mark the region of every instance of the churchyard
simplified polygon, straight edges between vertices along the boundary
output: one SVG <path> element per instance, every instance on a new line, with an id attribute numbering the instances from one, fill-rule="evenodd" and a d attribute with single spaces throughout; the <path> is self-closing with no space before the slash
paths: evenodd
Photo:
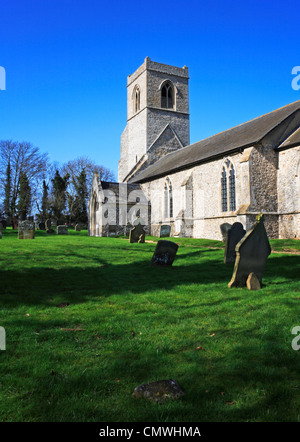
<path id="1" fill-rule="evenodd" d="M 130 243 L 127 237 L 106 238 L 88 237 L 86 230 L 69 230 L 68 235 L 47 235 L 45 231 L 36 231 L 34 240 L 19 240 L 17 231 L 6 229 L 0 243 L 1 251 L 0 260 L 1 302 L 0 325 L 6 329 L 6 350 L 0 352 L 0 421 L 55 421 L 138 422 L 265 421 L 299 421 L 300 389 L 299 377 L 300 353 L 292 348 L 292 328 L 299 325 L 300 287 L 300 242 L 296 240 L 270 240 L 272 252 L 267 261 L 262 288 L 256 291 L 228 286 L 233 270 L 233 263 L 224 264 L 224 242 L 197 239 L 167 238 L 180 246 L 172 266 L 150 266 L 158 238 L 146 236 L 146 243 Z M 175 379 L 186 394 L 180 400 L 157 403 L 132 397 L 133 389 L 140 384 L 170 378 Z"/>

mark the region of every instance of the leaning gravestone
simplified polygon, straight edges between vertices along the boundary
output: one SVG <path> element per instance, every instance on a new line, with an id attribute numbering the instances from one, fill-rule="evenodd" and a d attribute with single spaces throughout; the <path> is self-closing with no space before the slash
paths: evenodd
<path id="1" fill-rule="evenodd" d="M 152 258 L 151 263 L 153 265 L 164 265 L 171 266 L 176 256 L 177 251 L 179 246 L 177 244 L 170 241 L 164 240 L 159 240 L 158 242 Z"/>
<path id="2" fill-rule="evenodd" d="M 141 224 L 138 224 L 132 228 L 129 233 L 129 243 L 144 243 L 145 241 L 145 232 Z"/>
<path id="3" fill-rule="evenodd" d="M 68 233 L 68 227 L 64 225 L 58 225 L 57 228 L 57 234 L 60 235 L 67 235 Z"/>
<path id="4" fill-rule="evenodd" d="M 257 217 L 257 221 L 254 226 L 250 229 L 236 246 L 236 259 L 232 278 L 227 287 L 241 287 L 245 286 L 249 275 L 253 272 L 259 280 L 260 285 L 262 285 L 262 280 L 268 256 L 270 255 L 271 249 L 263 221 L 263 216 L 261 215 Z"/>
<path id="5" fill-rule="evenodd" d="M 34 222 L 33 222 L 26 220 L 25 221 L 21 221 L 19 222 L 18 231 L 18 238 L 21 239 L 34 239 L 35 235 L 35 231 Z"/>
<path id="6" fill-rule="evenodd" d="M 236 258 L 236 252 L 235 250 L 236 246 L 246 233 L 244 229 L 242 224 L 238 222 L 237 222 L 232 225 L 232 226 L 227 232 L 227 236 L 225 242 L 225 250 L 224 261 L 226 264 L 229 263 L 234 263 Z"/>
<path id="7" fill-rule="evenodd" d="M 160 237 L 170 237 L 171 226 L 169 225 L 161 225 L 160 230 Z"/>
<path id="8" fill-rule="evenodd" d="M 224 223 L 220 225 L 220 228 L 222 236 L 222 241 L 225 242 L 227 237 L 228 231 L 231 229 L 232 225 L 228 223 Z"/>

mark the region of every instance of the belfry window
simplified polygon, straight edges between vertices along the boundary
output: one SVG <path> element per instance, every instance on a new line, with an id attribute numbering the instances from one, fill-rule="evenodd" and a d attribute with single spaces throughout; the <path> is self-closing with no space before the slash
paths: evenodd
<path id="1" fill-rule="evenodd" d="M 161 107 L 164 108 L 169 109 L 173 109 L 174 105 L 174 90 L 172 84 L 169 82 L 168 82 L 164 84 L 161 90 Z"/>
<path id="2" fill-rule="evenodd" d="M 164 187 L 164 218 L 172 218 L 173 216 L 173 194 L 171 181 L 170 181 L 168 177 Z"/>
<path id="3" fill-rule="evenodd" d="M 134 113 L 138 112 L 140 109 L 140 91 L 139 86 L 135 86 L 133 94 L 133 109 Z"/>
<path id="4" fill-rule="evenodd" d="M 236 211 L 236 199 L 235 176 L 235 170 L 233 165 L 230 160 L 226 160 L 224 165 L 222 169 L 221 182 L 221 204 L 222 212 L 232 211 Z"/>

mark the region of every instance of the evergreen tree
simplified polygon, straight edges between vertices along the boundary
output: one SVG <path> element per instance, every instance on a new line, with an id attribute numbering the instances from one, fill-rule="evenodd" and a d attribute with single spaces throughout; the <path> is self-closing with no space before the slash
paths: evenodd
<path id="1" fill-rule="evenodd" d="M 88 195 L 87 188 L 87 179 L 85 170 L 83 169 L 77 178 L 76 182 L 74 182 L 74 183 L 76 190 L 75 202 L 74 213 L 75 220 L 81 222 L 86 223 L 88 218 L 87 213 L 87 199 Z"/>
<path id="2" fill-rule="evenodd" d="M 17 206 L 18 214 L 21 220 L 25 220 L 30 210 L 31 204 L 31 190 L 26 172 L 21 171 L 20 176 L 20 182 L 19 186 L 20 190 L 19 193 L 19 197 Z"/>
<path id="3" fill-rule="evenodd" d="M 5 190 L 4 208 L 4 211 L 7 217 L 11 217 L 11 169 L 10 162 L 9 162 L 6 169 L 6 173 Z"/>
<path id="4" fill-rule="evenodd" d="M 43 186 L 42 205 L 42 216 L 43 220 L 46 220 L 48 218 L 49 212 L 49 202 L 48 193 L 49 187 L 46 183 L 44 179 L 43 182 Z"/>
<path id="5" fill-rule="evenodd" d="M 54 178 L 50 181 L 52 181 L 53 189 L 52 193 L 53 195 L 52 208 L 53 214 L 56 219 L 58 219 L 61 217 L 66 205 L 66 190 L 68 185 L 68 181 L 70 176 L 67 174 L 63 177 L 62 178 L 58 170 L 57 169 Z"/>

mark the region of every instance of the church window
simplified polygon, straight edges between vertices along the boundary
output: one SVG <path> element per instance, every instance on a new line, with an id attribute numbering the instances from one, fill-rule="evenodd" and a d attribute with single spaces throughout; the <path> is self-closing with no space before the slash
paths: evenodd
<path id="1" fill-rule="evenodd" d="M 169 109 L 173 109 L 174 103 L 174 92 L 172 84 L 169 82 L 168 82 L 164 84 L 161 90 L 161 107 L 164 108 Z"/>
<path id="2" fill-rule="evenodd" d="M 236 197 L 235 174 L 235 170 L 233 165 L 230 160 L 226 160 L 226 161 L 222 169 L 221 182 L 221 200 L 222 212 L 232 211 L 236 211 Z"/>
<path id="3" fill-rule="evenodd" d="M 138 112 L 140 109 L 140 90 L 139 86 L 135 86 L 133 94 L 133 109 L 134 113 Z"/>
<path id="4" fill-rule="evenodd" d="M 168 177 L 164 187 L 164 216 L 166 219 L 174 217 L 173 216 L 173 194 L 171 181 L 170 181 Z"/>

